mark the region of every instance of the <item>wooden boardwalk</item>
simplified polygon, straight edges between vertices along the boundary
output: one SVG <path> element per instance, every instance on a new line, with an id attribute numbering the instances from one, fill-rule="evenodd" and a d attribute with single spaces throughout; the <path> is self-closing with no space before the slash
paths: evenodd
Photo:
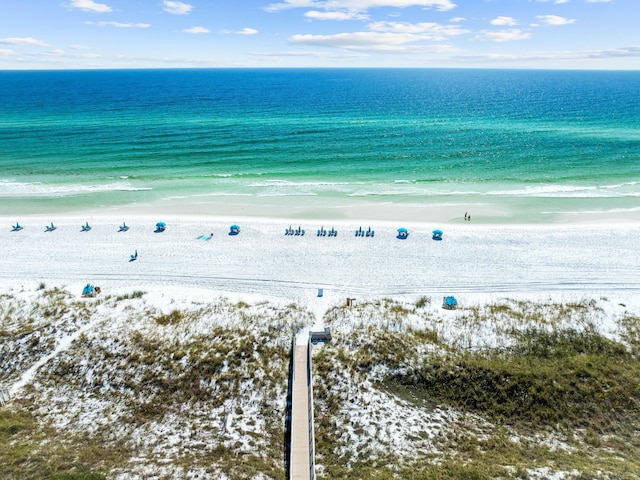
<path id="1" fill-rule="evenodd" d="M 289 469 L 289 480 L 315 480 L 314 449 L 313 406 L 313 394 L 311 380 L 311 345 L 307 343 L 302 345 L 295 345 L 294 349 L 292 394 L 290 464 Z"/>

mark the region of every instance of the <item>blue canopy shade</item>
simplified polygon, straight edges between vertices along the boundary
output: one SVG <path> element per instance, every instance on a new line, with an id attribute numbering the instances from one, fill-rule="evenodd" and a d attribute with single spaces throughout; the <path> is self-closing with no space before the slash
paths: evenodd
<path id="1" fill-rule="evenodd" d="M 157 224 L 156 222 L 156 227 L 166 227 L 166 223 L 164 222 L 158 222 Z"/>
<path id="2" fill-rule="evenodd" d="M 443 233 L 443 231 L 438 229 L 435 230 L 434 229 L 432 233 L 435 235 L 442 235 Z"/>
<path id="3" fill-rule="evenodd" d="M 402 227 L 397 229 L 398 233 L 408 233 L 408 230 L 406 228 Z"/>
<path id="4" fill-rule="evenodd" d="M 457 306 L 457 300 L 452 296 L 448 296 L 446 297 L 445 298 L 445 304 L 448 306 Z"/>

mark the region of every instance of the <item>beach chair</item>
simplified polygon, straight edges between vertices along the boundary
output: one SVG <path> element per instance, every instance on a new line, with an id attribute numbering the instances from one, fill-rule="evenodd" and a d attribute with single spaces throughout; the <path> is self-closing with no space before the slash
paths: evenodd
<path id="1" fill-rule="evenodd" d="M 123 225 L 120 226 L 118 232 L 124 232 L 128 231 L 129 227 L 123 221 Z"/>
<path id="2" fill-rule="evenodd" d="M 132 262 L 137 260 L 138 256 L 138 253 L 136 248 L 134 255 L 130 255 L 130 259 L 129 262 Z"/>
<path id="3" fill-rule="evenodd" d="M 15 226 L 12 226 L 12 230 L 10 231 L 14 232 L 21 231 L 23 228 L 23 226 L 22 226 L 17 222 Z"/>
<path id="4" fill-rule="evenodd" d="M 90 231 L 92 227 L 86 222 L 81 228 L 81 232 L 86 232 Z"/>
<path id="5" fill-rule="evenodd" d="M 56 230 L 57 226 L 56 228 L 52 221 L 50 225 L 45 227 L 45 232 L 51 232 L 55 230 Z"/>

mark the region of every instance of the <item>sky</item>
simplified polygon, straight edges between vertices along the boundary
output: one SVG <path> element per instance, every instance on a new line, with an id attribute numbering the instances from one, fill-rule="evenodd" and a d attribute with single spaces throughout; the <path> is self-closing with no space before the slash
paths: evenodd
<path id="1" fill-rule="evenodd" d="M 312 67 L 429 68 L 640 69 L 640 0 L 184 0 L 0 0 L 0 69 L 209 68 L 308 68 Z"/>

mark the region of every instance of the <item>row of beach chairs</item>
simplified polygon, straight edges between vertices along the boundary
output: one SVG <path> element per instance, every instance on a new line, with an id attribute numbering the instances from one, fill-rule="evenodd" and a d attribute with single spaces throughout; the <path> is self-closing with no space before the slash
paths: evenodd
<path id="1" fill-rule="evenodd" d="M 297 229 L 293 229 L 290 225 L 285 231 L 285 235 L 290 236 L 302 236 L 305 234 L 305 230 L 300 227 L 300 225 Z"/>
<path id="2" fill-rule="evenodd" d="M 359 227 L 359 229 L 355 231 L 355 236 L 358 237 L 372 237 L 375 235 L 375 231 L 370 228 L 372 227 L 369 227 L 366 231 L 361 227 Z"/>
<path id="3" fill-rule="evenodd" d="M 317 232 L 317 236 L 321 236 L 324 237 L 326 236 L 331 237 L 335 237 L 338 235 L 338 231 L 334 228 L 332 226 L 331 230 L 327 230 L 323 227 L 321 227 Z"/>
<path id="4" fill-rule="evenodd" d="M 355 237 L 375 237 L 375 232 L 370 226 L 365 230 L 361 225 L 355 232 Z M 329 231 L 323 226 L 317 230 L 317 236 L 322 237 L 337 237 L 338 231 L 332 227 Z M 285 229 L 285 236 L 304 236 L 305 230 L 300 226 L 296 229 L 291 226 Z M 397 238 L 402 239 L 406 239 L 410 232 L 405 228 L 399 228 Z M 161 233 L 165 231 L 167 225 L 163 222 L 157 222 L 155 233 Z M 237 224 L 230 227 L 229 235 L 238 235 L 240 232 L 240 228 Z M 437 229 L 432 232 L 434 240 L 442 240 L 443 232 Z M 11 229 L 12 232 L 22 231 L 24 227 L 17 222 Z M 58 228 L 52 223 L 45 227 L 45 232 L 52 232 Z M 81 232 L 88 232 L 93 228 L 86 222 L 81 228 Z M 118 232 L 125 232 L 129 230 L 129 226 L 124 223 L 119 227 Z M 203 235 L 197 238 L 203 240 L 210 240 L 213 236 L 213 232 L 209 235 Z"/>

